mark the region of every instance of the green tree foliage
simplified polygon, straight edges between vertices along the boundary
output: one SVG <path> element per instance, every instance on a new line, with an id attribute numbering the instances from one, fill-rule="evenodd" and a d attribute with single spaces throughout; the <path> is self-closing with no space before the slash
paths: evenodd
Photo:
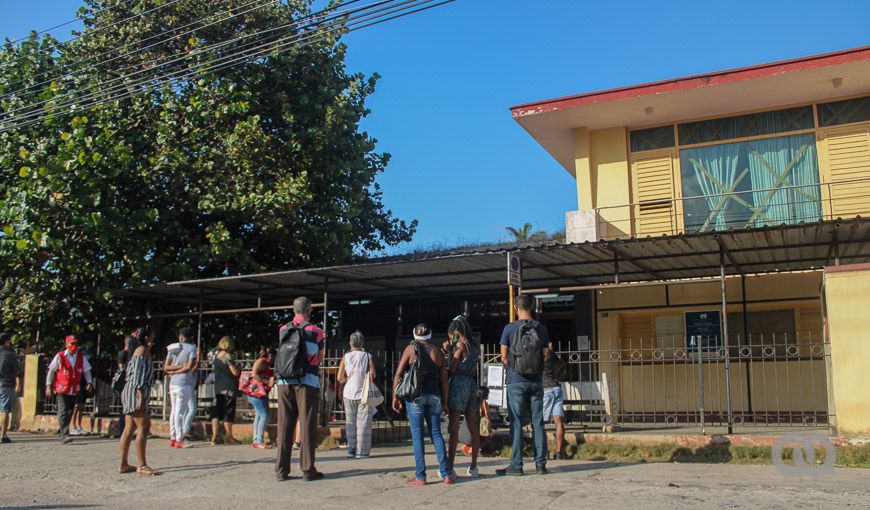
<path id="1" fill-rule="evenodd" d="M 515 242 L 523 242 L 544 241 L 550 237 L 547 232 L 543 230 L 535 231 L 530 223 L 525 223 L 523 226 L 518 228 L 509 226 L 505 228 L 507 232 L 513 236 Z"/>
<path id="2" fill-rule="evenodd" d="M 344 263 L 363 253 L 410 240 L 417 223 L 398 220 L 384 205 L 376 176 L 386 168 L 390 155 L 376 152 L 375 140 L 359 128 L 360 121 L 369 113 L 364 102 L 374 92 L 377 75 L 348 74 L 344 62 L 346 48 L 339 40 L 340 34 L 239 66 L 212 71 L 170 84 L 137 84 L 132 76 L 166 55 L 184 54 L 187 58 L 162 71 L 188 69 L 214 60 L 233 46 L 198 54 L 197 49 L 311 16 L 312 0 L 292 0 L 269 5 L 232 19 L 214 13 L 249 3 L 241 0 L 186 0 L 147 14 L 167 0 L 87 0 L 80 14 L 87 21 L 78 38 L 62 45 L 50 37 L 33 36 L 19 43 L 7 42 L 0 52 L 0 113 L 6 119 L 14 109 L 43 102 L 50 119 L 0 133 L 0 266 L 3 272 L 3 318 L 6 328 L 30 340 L 39 326 L 44 338 L 55 339 L 66 331 L 90 332 L 111 313 L 130 314 L 133 306 L 113 298 L 113 289 L 147 283 Z M 108 89 L 107 82 L 124 75 L 131 96 L 84 108 L 63 107 L 70 92 L 81 99 Z M 209 16 L 211 26 L 180 38 L 159 35 Z"/>

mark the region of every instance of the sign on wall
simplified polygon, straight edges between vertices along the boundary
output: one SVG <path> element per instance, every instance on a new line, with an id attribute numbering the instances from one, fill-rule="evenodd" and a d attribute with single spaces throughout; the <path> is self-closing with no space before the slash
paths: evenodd
<path id="1" fill-rule="evenodd" d="M 693 351 L 697 350 L 697 342 L 700 341 L 701 349 L 704 352 L 710 352 L 715 351 L 721 347 L 722 342 L 721 315 L 721 311 L 694 311 L 692 312 L 685 312 L 685 332 L 688 343 L 688 347 Z"/>

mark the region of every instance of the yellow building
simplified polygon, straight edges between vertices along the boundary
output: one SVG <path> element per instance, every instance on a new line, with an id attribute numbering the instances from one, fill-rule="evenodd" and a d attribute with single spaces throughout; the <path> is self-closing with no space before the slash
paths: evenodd
<path id="1" fill-rule="evenodd" d="M 723 261 L 733 269 L 719 281 L 698 281 L 689 270 L 692 246 L 686 242 L 686 274 L 651 269 L 654 263 L 623 257 L 623 264 L 656 280 L 672 282 L 646 286 L 616 285 L 595 291 L 594 334 L 600 371 L 611 374 L 621 419 L 636 422 L 727 421 L 731 424 L 829 424 L 847 434 L 870 435 L 870 399 L 863 397 L 864 415 L 860 420 L 837 419 L 837 401 L 853 410 L 862 404 L 854 400 L 864 382 L 837 378 L 838 352 L 849 352 L 852 374 L 856 365 L 870 369 L 870 328 L 841 327 L 841 337 L 826 338 L 822 310 L 823 268 L 864 260 L 870 247 L 861 217 L 870 215 L 870 47 L 524 104 L 511 108 L 513 118 L 576 179 L 578 210 L 566 213 L 567 240 L 576 244 L 654 238 L 664 244 L 705 237 L 719 240 Z M 734 262 L 738 247 L 724 244 L 716 232 L 755 231 L 755 247 L 767 247 L 774 260 Z M 806 225 L 834 236 L 826 251 L 788 238 L 778 226 Z M 850 244 L 838 245 L 837 229 L 848 222 Z M 840 297 L 828 295 L 829 310 Z M 842 283 L 834 286 L 845 297 Z"/>

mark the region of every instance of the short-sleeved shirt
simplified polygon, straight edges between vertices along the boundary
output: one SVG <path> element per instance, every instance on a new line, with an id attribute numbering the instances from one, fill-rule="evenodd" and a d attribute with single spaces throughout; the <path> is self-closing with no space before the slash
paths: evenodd
<path id="1" fill-rule="evenodd" d="M 527 377 L 516 373 L 510 365 L 510 356 L 506 372 L 506 384 L 521 382 L 540 382 L 542 377 Z M 505 326 L 501 336 L 500 345 L 510 347 L 511 340 L 514 334 L 521 323 L 527 321 L 523 320 L 519 320 Z M 547 329 L 539 323 L 536 329 L 543 346 L 546 346 L 549 340 Z"/>
<path id="2" fill-rule="evenodd" d="M 214 376 L 214 390 L 216 395 L 235 395 L 238 385 L 238 379 L 230 372 L 229 365 L 235 366 L 234 360 L 228 360 L 215 356 L 213 360 Z"/>
<path id="3" fill-rule="evenodd" d="M 178 366 L 188 364 L 190 360 L 196 356 L 196 347 L 191 344 L 178 342 L 171 344 L 167 347 L 168 354 L 166 359 L 167 363 Z M 186 372 L 183 373 L 171 375 L 170 382 L 170 387 L 193 387 L 195 380 L 195 372 Z"/>
<path id="4" fill-rule="evenodd" d="M 18 362 L 15 351 L 10 348 L 0 348 L 0 388 L 13 388 L 16 386 L 16 382 L 19 372 Z"/>
<path id="5" fill-rule="evenodd" d="M 557 359 L 556 352 L 550 351 L 544 360 L 544 365 L 542 377 L 544 388 L 551 388 L 560 386 L 560 382 L 555 377 L 553 373 L 553 369 Z"/>
<path id="6" fill-rule="evenodd" d="M 306 375 L 301 378 L 295 379 L 279 379 L 276 384 L 283 385 L 304 385 L 315 388 L 320 388 L 320 384 L 319 367 L 320 363 L 319 352 L 324 344 L 325 335 L 322 329 L 310 323 L 303 328 L 306 333 L 306 352 L 309 363 Z M 292 324 L 297 325 L 301 324 L 305 320 L 300 315 L 293 318 Z M 279 330 L 279 341 L 288 326 L 283 324 Z"/>

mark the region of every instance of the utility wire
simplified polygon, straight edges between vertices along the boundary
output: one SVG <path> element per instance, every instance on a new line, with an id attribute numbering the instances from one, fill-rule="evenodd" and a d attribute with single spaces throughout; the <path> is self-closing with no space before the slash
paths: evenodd
<path id="1" fill-rule="evenodd" d="M 51 32 L 59 28 L 84 20 L 84 18 L 77 17 L 49 28 L 38 31 L 38 32 L 29 34 L 10 41 L 5 44 L 16 44 L 28 38 Z M 119 7 L 125 4 L 140 0 L 124 0 L 113 6 L 98 9 L 92 13 L 96 14 Z"/>
<path id="2" fill-rule="evenodd" d="M 411 5 L 373 16 L 357 16 L 363 19 L 322 32 L 317 32 L 301 38 L 296 37 L 289 41 L 284 41 L 281 45 L 270 48 L 261 49 L 255 52 L 235 58 L 227 62 L 216 64 L 200 69 L 196 69 L 174 76 L 166 76 L 160 77 L 165 81 L 157 82 L 150 80 L 144 80 L 135 86 L 145 85 L 140 90 L 129 90 L 125 93 L 95 100 L 88 103 L 75 105 L 77 109 L 86 109 L 110 101 L 117 101 L 148 92 L 162 86 L 209 71 L 215 71 L 228 68 L 266 56 L 271 53 L 280 53 L 289 49 L 311 45 L 330 37 L 335 33 L 349 33 L 456 1 L 446 0 L 433 4 L 433 0 L 420 0 Z M 52 113 L 42 117 L 26 120 L 12 124 L 0 125 L 0 133 L 13 129 L 24 127 L 70 113 L 66 111 Z M 423 6 L 415 9 L 415 6 Z"/>
<path id="3" fill-rule="evenodd" d="M 38 113 L 42 106 L 57 108 L 69 105 L 77 101 L 82 101 L 98 95 L 104 95 L 119 89 L 123 90 L 144 83 L 141 79 L 130 84 L 129 78 L 145 74 L 144 82 L 160 78 L 158 71 L 163 67 L 190 59 L 205 54 L 209 51 L 224 47 L 241 40 L 280 30 L 293 28 L 300 25 L 305 21 L 323 14 L 335 7 L 312 13 L 286 24 L 243 35 L 226 41 L 222 41 L 181 54 L 166 55 L 151 62 L 152 66 L 105 81 L 100 82 L 87 86 L 83 89 L 75 89 L 54 97 L 8 110 L 3 114 L 8 115 L 25 111 L 16 115 L 12 115 L 7 119 L 2 119 L 8 122 L 22 116 L 27 117 Z M 337 12 L 330 15 L 323 20 L 331 21 L 345 16 L 393 2 L 398 0 L 380 0 L 373 3 Z M 84 90 L 95 90 L 91 93 L 72 101 L 56 103 L 60 100 L 72 98 Z M 222 58 L 228 58 L 238 54 L 247 48 L 236 49 L 236 53 L 230 53 Z M 255 40 L 245 44 L 251 45 L 256 44 L 260 41 Z M 400 5 L 416 0 L 404 0 Z M 106 89 L 110 84 L 117 84 Z M 148 76 L 149 72 L 155 76 Z M 166 61 L 157 65 L 162 60 Z"/>
<path id="4" fill-rule="evenodd" d="M 71 68 L 79 64 L 89 61 L 95 61 L 91 65 L 76 70 L 80 72 L 92 69 L 126 57 L 131 56 L 146 50 L 185 36 L 190 35 L 200 30 L 225 22 L 242 15 L 258 10 L 271 4 L 277 3 L 281 0 L 254 0 L 240 6 L 227 9 L 165 32 L 140 39 L 131 43 L 141 44 L 159 37 L 168 36 L 159 41 L 113 57 L 106 60 L 98 60 L 103 57 L 114 53 L 117 49 L 107 50 L 95 56 L 83 57 L 74 61 L 63 63 L 56 68 L 41 73 L 35 76 L 42 76 Z M 62 79 L 70 77 L 74 74 L 70 72 L 57 75 L 42 81 L 17 90 L 13 90 L 0 95 L 0 101 L 8 97 L 22 95 L 32 90 Z M 213 22 L 176 35 L 167 35 L 207 20 L 217 15 L 228 14 L 235 9 L 243 9 L 253 4 L 261 4 Z M 34 78 L 23 78 L 8 85 L 7 88 L 11 88 L 31 80 Z M 362 0 L 351 0 L 345 3 L 354 3 Z"/>

